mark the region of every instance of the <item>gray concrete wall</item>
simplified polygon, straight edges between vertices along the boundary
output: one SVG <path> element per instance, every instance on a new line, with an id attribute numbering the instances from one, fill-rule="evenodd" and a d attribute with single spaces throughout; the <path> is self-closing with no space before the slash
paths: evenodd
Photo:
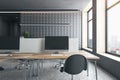
<path id="1" fill-rule="evenodd" d="M 115 76 L 120 80 L 120 62 L 114 60 L 104 56 L 97 54 L 100 58 L 99 62 L 98 60 L 98 65 L 105 69 L 105 70 L 109 72 Z"/>

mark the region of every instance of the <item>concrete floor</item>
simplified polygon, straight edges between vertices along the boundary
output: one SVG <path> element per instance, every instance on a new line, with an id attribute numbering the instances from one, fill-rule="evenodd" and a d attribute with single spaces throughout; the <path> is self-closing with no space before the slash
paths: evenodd
<path id="1" fill-rule="evenodd" d="M 43 61 L 39 60 L 40 61 L 36 60 L 29 63 L 35 66 L 32 66 L 32 69 L 27 68 L 29 69 L 24 68 L 24 65 L 23 65 L 20 67 L 16 67 L 19 63 L 21 61 L 15 60 L 6 60 L 8 61 L 0 62 L 0 66 L 2 66 L 6 69 L 2 71 L 0 71 L 0 80 L 71 80 L 71 75 L 68 74 L 64 72 L 61 73 L 58 68 L 57 70 L 54 66 L 60 61 L 58 60 L 47 60 Z M 95 69 L 93 63 L 89 62 L 89 76 L 87 76 L 87 71 L 83 71 L 83 72 L 79 74 L 74 76 L 74 80 L 95 80 Z M 98 69 L 98 80 L 119 80 L 117 79 L 109 73 L 99 67 L 97 67 Z M 38 69 L 37 66 L 36 62 L 40 63 L 39 64 L 38 67 L 39 65 Z M 34 61 L 34 65 L 33 63 Z M 36 76 L 37 75 L 39 76 Z"/>

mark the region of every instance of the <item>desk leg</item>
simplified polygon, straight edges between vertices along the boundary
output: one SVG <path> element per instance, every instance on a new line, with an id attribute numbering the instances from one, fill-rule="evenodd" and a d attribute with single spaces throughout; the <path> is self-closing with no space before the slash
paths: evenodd
<path id="1" fill-rule="evenodd" d="M 89 76 L 89 64 L 87 59 L 87 76 Z"/>
<path id="2" fill-rule="evenodd" d="M 95 70 L 96 80 L 98 80 L 97 69 L 97 61 L 94 61 L 95 66 Z"/>
<path id="3" fill-rule="evenodd" d="M 40 64 L 38 59 L 37 61 L 37 74 L 39 77 L 39 73 L 40 69 L 39 71 Z"/>
<path id="4" fill-rule="evenodd" d="M 27 70 L 28 64 L 27 62 L 29 61 L 25 60 L 24 69 L 25 73 L 24 71 L 25 79 L 23 80 L 27 80 L 28 78 Z"/>
<path id="5" fill-rule="evenodd" d="M 44 59 L 42 59 L 42 70 L 44 73 Z"/>
<path id="6" fill-rule="evenodd" d="M 27 71 L 28 70 L 24 69 L 25 73 L 24 71 L 24 80 L 27 80 Z M 25 68 L 26 68 L 26 67 L 25 66 Z"/>

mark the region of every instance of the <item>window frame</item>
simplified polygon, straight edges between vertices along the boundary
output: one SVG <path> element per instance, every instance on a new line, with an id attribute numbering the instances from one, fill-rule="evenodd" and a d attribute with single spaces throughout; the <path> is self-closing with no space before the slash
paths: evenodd
<path id="1" fill-rule="evenodd" d="M 106 7 L 106 11 L 105 16 L 106 14 L 106 21 L 105 19 L 106 25 L 106 26 L 105 30 L 106 28 L 105 33 L 105 42 L 106 40 L 105 45 L 105 52 L 113 55 L 118 56 L 120 57 L 120 55 L 113 53 L 109 52 L 108 49 L 108 21 L 107 23 L 108 19 L 108 12 L 106 12 L 118 4 L 120 4 L 120 0 L 112 4 L 111 6 L 107 7 L 107 1 L 109 0 L 106 0 L 105 7 Z"/>
<path id="2" fill-rule="evenodd" d="M 92 46 L 92 47 L 89 47 L 88 43 L 89 45 L 89 22 L 92 22 L 93 23 L 93 15 L 92 13 L 92 18 L 90 20 L 89 17 L 89 13 L 91 10 L 93 14 L 93 8 L 91 7 L 87 12 L 87 48 L 92 49 L 93 47 L 93 44 Z M 92 29 L 93 31 L 93 26 Z M 92 42 L 93 43 L 93 39 Z M 93 25 L 94 24 L 92 24 L 92 25 Z"/>

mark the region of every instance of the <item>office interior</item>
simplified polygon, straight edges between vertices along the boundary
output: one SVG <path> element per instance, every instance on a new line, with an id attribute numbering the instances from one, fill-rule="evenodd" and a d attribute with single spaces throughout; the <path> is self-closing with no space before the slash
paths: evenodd
<path id="1" fill-rule="evenodd" d="M 120 24 L 118 21 L 119 19 L 119 14 L 120 0 L 70 0 L 66 1 L 62 0 L 28 0 L 24 1 L 8 0 L 3 0 L 5 1 L 0 1 L 0 54 L 25 53 L 31 53 L 36 54 L 44 52 L 54 52 L 54 50 L 45 50 L 45 40 L 46 36 L 68 36 L 69 40 L 68 44 L 69 44 L 67 52 L 65 49 L 66 54 L 73 53 L 77 53 L 80 51 L 84 51 L 94 55 L 100 58 L 97 62 L 97 66 L 102 69 L 106 71 L 109 74 L 113 76 L 118 80 L 120 79 L 120 62 L 119 33 L 119 29 L 118 27 Z M 1 59 L 0 62 L 1 69 L 0 73 L 6 71 L 2 64 L 10 60 Z M 47 79 L 35 78 L 30 77 L 30 79 L 28 80 L 52 80 L 51 78 L 47 77 Z M 49 60 L 45 61 L 39 60 L 41 63 L 50 63 L 53 61 L 48 59 Z M 50 66 L 48 65 L 43 65 L 43 73 L 45 69 L 45 68 Z M 99 76 L 99 71 L 97 74 L 98 76 L 97 80 L 102 80 Z M 38 62 L 37 60 L 33 60 L 30 62 Z M 59 67 L 58 69 L 54 69 L 53 71 L 59 71 Z M 8 80 L 10 79 L 2 78 L 1 80 Z M 96 80 L 96 78 L 95 77 L 90 80 Z M 46 75 L 50 75 L 48 71 L 48 74 L 46 71 Z M 14 62 L 18 62 L 15 58 Z M 94 66 L 93 62 L 90 62 L 90 66 L 92 63 Z M 24 60 L 23 60 L 19 61 L 20 62 L 24 62 Z M 40 75 L 42 73 L 40 69 Z M 115 80 L 113 79 L 107 79 L 110 80 Z M 18 66 L 17 64 L 17 70 L 18 68 L 19 64 Z M 7 46 L 7 49 L 4 48 Z M 59 63 L 59 60 L 55 60 L 58 61 Z M 16 69 L 16 65 L 15 68 L 13 69 Z M 26 77 L 25 80 L 27 80 Z M 70 79 L 69 77 L 68 80 Z"/>

